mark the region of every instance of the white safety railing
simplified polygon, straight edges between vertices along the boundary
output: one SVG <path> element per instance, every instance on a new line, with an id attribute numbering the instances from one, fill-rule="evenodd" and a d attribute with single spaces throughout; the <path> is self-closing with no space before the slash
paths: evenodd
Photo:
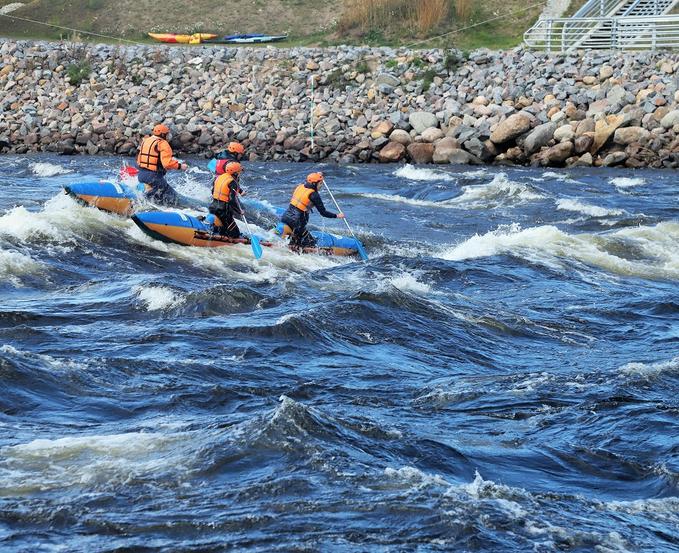
<path id="1" fill-rule="evenodd" d="M 607 17 L 611 15 L 617 11 L 621 5 L 626 3 L 626 0 L 588 0 L 573 16 L 573 18 Z"/>
<path id="2" fill-rule="evenodd" d="M 524 34 L 524 43 L 531 48 L 553 51 L 568 51 L 582 48 L 591 49 L 620 50 L 650 50 L 679 48 L 679 15 L 666 16 L 636 17 L 603 17 L 546 19 L 540 20 Z"/>

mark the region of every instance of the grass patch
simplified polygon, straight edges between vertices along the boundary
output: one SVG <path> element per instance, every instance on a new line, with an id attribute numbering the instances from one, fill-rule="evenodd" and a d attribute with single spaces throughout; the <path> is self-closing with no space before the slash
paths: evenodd
<path id="1" fill-rule="evenodd" d="M 68 77 L 71 84 L 75 86 L 79 86 L 82 82 L 88 78 L 92 70 L 90 63 L 86 59 L 78 62 L 70 64 L 66 69 L 66 73 Z"/>

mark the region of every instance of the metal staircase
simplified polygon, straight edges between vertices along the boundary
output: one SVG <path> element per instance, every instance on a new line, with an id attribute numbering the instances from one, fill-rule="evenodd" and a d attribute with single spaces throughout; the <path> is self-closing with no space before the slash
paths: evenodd
<path id="1" fill-rule="evenodd" d="M 590 0 L 570 18 L 557 18 L 539 19 L 534 26 L 524 34 L 524 40 L 527 46 L 538 49 L 567 51 L 577 49 L 606 49 L 629 50 L 668 48 L 679 48 L 679 15 L 668 15 L 679 2 L 679 0 Z"/>

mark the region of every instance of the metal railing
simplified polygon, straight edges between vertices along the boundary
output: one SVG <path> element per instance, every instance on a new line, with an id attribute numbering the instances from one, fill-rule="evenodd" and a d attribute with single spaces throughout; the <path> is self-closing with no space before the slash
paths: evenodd
<path id="1" fill-rule="evenodd" d="M 635 17 L 603 17 L 546 19 L 540 20 L 524 34 L 524 42 L 531 48 L 548 50 L 567 51 L 581 48 L 615 50 L 649 50 L 679 48 L 679 15 L 665 16 Z"/>
<path id="2" fill-rule="evenodd" d="M 582 6 L 573 16 L 573 18 L 605 17 L 611 15 L 611 13 L 615 13 L 620 5 L 625 4 L 627 0 L 590 0 Z"/>

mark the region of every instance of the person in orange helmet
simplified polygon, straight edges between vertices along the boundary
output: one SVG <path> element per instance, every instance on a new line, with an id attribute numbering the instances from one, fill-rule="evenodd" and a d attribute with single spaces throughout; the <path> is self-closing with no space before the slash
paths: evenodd
<path id="1" fill-rule="evenodd" d="M 140 182 L 147 185 L 145 193 L 146 197 L 159 204 L 175 206 L 179 204 L 179 197 L 175 190 L 166 182 L 165 175 L 168 170 L 186 170 L 188 166 L 174 158 L 172 149 L 168 141 L 170 136 L 170 130 L 165 124 L 158 124 L 153 128 L 152 135 L 145 137 L 141 143 L 136 161 L 139 172 L 137 177 Z"/>
<path id="2" fill-rule="evenodd" d="M 214 154 L 213 158 L 208 164 L 208 169 L 217 175 L 218 167 L 221 173 L 223 169 L 227 163 L 234 161 L 239 162 L 243 159 L 245 152 L 243 145 L 237 142 L 232 142 L 228 144 L 227 148 Z"/>
<path id="3" fill-rule="evenodd" d="M 225 160 L 241 162 L 245 154 L 245 150 L 243 145 L 237 142 L 230 142 L 225 150 L 216 153 L 214 157 L 219 160 Z"/>
<path id="4" fill-rule="evenodd" d="M 294 247 L 307 247 L 315 245 L 315 240 L 306 228 L 312 209 L 316 208 L 321 216 L 328 218 L 345 218 L 343 213 L 334 214 L 326 209 L 320 196 L 319 190 L 324 181 L 323 173 L 317 172 L 308 175 L 305 182 L 298 185 L 294 191 L 288 207 L 280 219 L 288 227 L 283 234 L 291 234 L 290 245 Z"/>
<path id="5" fill-rule="evenodd" d="M 240 231 L 234 218 L 234 214 L 239 215 L 243 214 L 242 208 L 238 199 L 238 195 L 244 194 L 239 182 L 242 171 L 241 163 L 233 161 L 217 166 L 217 175 L 213 182 L 212 197 L 212 201 L 208 209 L 211 214 L 215 215 L 216 220 L 215 225 L 217 231 L 224 236 L 232 238 L 239 238 L 241 235 Z"/>

